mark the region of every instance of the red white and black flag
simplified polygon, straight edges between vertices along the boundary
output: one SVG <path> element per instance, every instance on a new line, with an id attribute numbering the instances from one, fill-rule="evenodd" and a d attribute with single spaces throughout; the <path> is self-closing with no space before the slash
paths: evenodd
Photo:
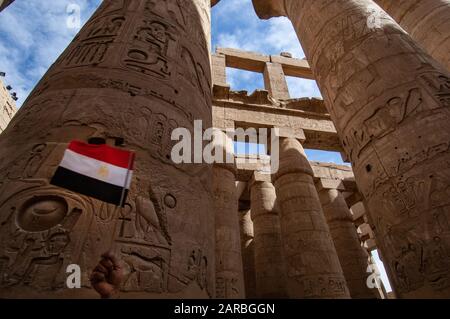
<path id="1" fill-rule="evenodd" d="M 133 172 L 134 152 L 111 147 L 107 145 L 94 145 L 76 141 L 72 141 L 69 145 L 59 166 L 51 181 L 51 184 L 119 206 L 123 206 L 126 200 L 130 186 Z"/>

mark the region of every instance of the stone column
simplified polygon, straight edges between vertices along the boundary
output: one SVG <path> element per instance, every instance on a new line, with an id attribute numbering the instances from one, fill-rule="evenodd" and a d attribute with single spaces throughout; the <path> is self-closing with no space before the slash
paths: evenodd
<path id="1" fill-rule="evenodd" d="M 241 240 L 241 248 L 243 264 L 244 278 L 245 288 L 246 294 L 246 298 L 253 299 L 257 297 L 256 290 L 256 279 L 254 247 L 254 228 L 253 223 L 251 217 L 251 211 L 249 210 L 239 211 L 240 220 Z"/>
<path id="2" fill-rule="evenodd" d="M 287 15 L 293 23 L 348 156 L 352 163 L 359 188 L 366 199 L 378 232 L 377 241 L 385 259 L 388 272 L 392 274 L 399 297 L 450 297 L 450 202 L 449 198 L 450 172 L 450 131 L 447 126 L 450 121 L 450 78 L 446 70 L 420 48 L 398 24 L 370 0 L 341 0 L 337 1 L 317 0 L 253 0 L 261 17 Z M 374 14 L 378 17 L 376 25 L 370 22 Z"/>
<path id="3" fill-rule="evenodd" d="M 174 128 L 185 127 L 193 131 L 193 119 L 202 119 L 204 128 L 211 126 L 211 76 L 208 46 L 209 34 L 209 0 L 175 1 L 149 1 L 139 0 L 127 1 L 105 0 L 69 46 L 38 84 L 0 139 L 0 297 L 76 297 L 99 297 L 90 287 L 89 275 L 103 253 L 114 245 L 130 271 L 124 280 L 121 297 L 158 298 L 205 298 L 214 296 L 214 218 L 212 210 L 211 166 L 202 164 L 175 164 L 171 158 L 171 133 Z M 136 161 L 128 201 L 123 209 L 49 185 L 49 181 L 62 158 L 67 143 L 72 140 L 89 141 L 93 139 L 115 141 L 117 146 L 136 151 Z M 66 289 L 66 266 L 78 263 L 82 272 L 82 289 Z"/>
<path id="4" fill-rule="evenodd" d="M 238 212 L 238 199 L 236 195 L 235 180 L 235 171 L 232 167 L 223 165 L 214 165 L 213 174 L 213 191 L 215 198 L 214 203 L 214 207 L 216 223 L 216 298 L 227 299 L 245 298 L 244 276 L 243 270 Z"/>
<path id="5" fill-rule="evenodd" d="M 400 24 L 400 26 L 406 30 L 414 40 L 418 42 L 431 56 L 444 65 L 450 71 L 450 0 L 375 0 L 382 8 Z"/>
<path id="6" fill-rule="evenodd" d="M 216 245 L 215 253 L 216 259 L 216 298 L 229 299 L 245 298 L 245 291 L 244 278 L 241 249 L 241 238 L 239 225 L 238 206 L 239 196 L 237 192 L 236 181 L 236 166 L 234 162 L 234 145 L 232 140 L 223 132 L 219 130 L 215 130 L 213 134 L 213 143 L 216 162 L 214 163 L 213 174 L 213 184 L 212 191 L 214 195 L 214 208 L 216 236 L 215 235 Z M 218 158 L 217 154 L 222 154 L 222 158 Z"/>
<path id="7" fill-rule="evenodd" d="M 252 180 L 250 183 L 251 205 L 251 215 L 254 226 L 254 243 L 256 286 L 257 298 L 286 298 L 287 296 L 285 277 L 285 262 L 282 252 L 281 234 L 278 210 L 276 206 L 276 196 L 275 189 L 270 180 L 270 175 L 265 175 L 255 172 Z"/>
<path id="8" fill-rule="evenodd" d="M 349 290 L 351 297 L 355 299 L 374 299 L 376 296 L 374 292 L 367 287 L 367 278 L 371 274 L 367 272 L 369 256 L 362 246 L 357 233 L 357 230 L 353 222 L 351 213 L 341 192 L 335 188 L 329 188 L 329 182 L 318 181 L 317 185 L 319 192 L 319 196 L 325 216 L 339 259 Z"/>
<path id="9" fill-rule="evenodd" d="M 289 91 L 287 83 L 283 69 L 281 64 L 279 63 L 266 62 L 264 72 L 263 74 L 264 78 L 265 89 L 268 90 L 270 95 L 274 98 L 278 100 L 286 100 L 290 98 Z"/>
<path id="10" fill-rule="evenodd" d="M 316 189 L 314 185 L 312 168 L 299 141 L 293 138 L 282 138 L 279 152 L 280 164 L 278 172 L 274 176 L 274 183 L 278 200 L 281 206 L 280 218 L 283 249 L 287 267 L 287 284 L 289 297 L 294 298 L 349 298 L 349 293 L 332 238 L 324 216 Z"/>

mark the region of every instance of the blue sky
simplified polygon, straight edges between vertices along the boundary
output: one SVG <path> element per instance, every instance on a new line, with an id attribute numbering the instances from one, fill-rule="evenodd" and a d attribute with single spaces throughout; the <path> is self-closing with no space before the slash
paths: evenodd
<path id="1" fill-rule="evenodd" d="M 85 22 L 99 5 L 102 0 L 16 0 L 14 4 L 0 14 L 0 71 L 7 72 L 6 83 L 12 86 L 19 97 L 18 106 L 20 106 L 41 77 L 67 46 L 80 29 L 69 29 L 66 22 L 69 16 L 67 9 L 70 4 L 78 4 L 81 9 L 81 25 Z M 291 52 L 295 58 L 303 58 L 304 54 L 290 22 L 285 18 L 278 18 L 267 21 L 259 20 L 255 14 L 250 0 L 223 0 L 213 9 L 212 22 L 212 38 L 213 50 L 217 47 L 224 47 L 235 48 L 269 54 L 278 54 L 282 52 Z M 252 91 L 263 87 L 262 75 L 253 73 L 228 69 L 227 76 L 232 89 Z M 320 91 L 314 81 L 288 78 L 289 89 L 292 97 L 321 97 Z M 342 163 L 340 155 L 336 153 L 324 152 L 307 150 L 308 157 L 314 161 Z M 388 285 L 384 270 L 380 268 L 384 280 Z M 379 259 L 376 254 L 375 258 L 379 264 Z"/>

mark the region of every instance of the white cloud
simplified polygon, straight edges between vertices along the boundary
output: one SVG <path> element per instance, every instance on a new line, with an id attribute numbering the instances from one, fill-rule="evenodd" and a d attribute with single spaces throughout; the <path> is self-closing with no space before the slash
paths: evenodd
<path id="1" fill-rule="evenodd" d="M 280 51 L 284 51 L 292 53 L 294 57 L 302 58 L 304 57 L 304 53 L 291 22 L 286 18 L 277 18 L 269 20 L 270 24 L 269 24 L 267 36 L 265 38 L 265 42 L 269 43 L 276 49 Z"/>
<path id="2" fill-rule="evenodd" d="M 6 10 L 1 13 L 0 26 L 0 70 L 7 73 L 6 82 L 11 85 L 18 94 L 19 99 L 18 104 L 20 106 L 41 77 L 72 40 L 78 30 L 68 28 L 66 23 L 67 17 L 66 8 L 69 3 L 76 3 L 81 7 L 82 21 L 86 21 L 100 1 L 96 0 L 62 0 L 54 1 L 28 0 L 26 1 L 16 1 Z"/>
<path id="3" fill-rule="evenodd" d="M 292 25 L 288 19 L 283 17 L 266 20 L 259 19 L 253 9 L 252 0 L 227 0 L 219 3 L 213 10 L 213 39 L 216 45 L 220 47 L 228 47 L 230 43 L 236 48 L 254 51 L 269 54 L 277 54 L 283 51 L 292 52 L 294 56 L 302 58 L 304 55 Z"/>

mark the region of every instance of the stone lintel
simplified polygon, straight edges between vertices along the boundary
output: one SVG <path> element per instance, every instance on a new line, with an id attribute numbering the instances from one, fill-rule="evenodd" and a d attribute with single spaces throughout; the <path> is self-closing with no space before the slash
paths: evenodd
<path id="1" fill-rule="evenodd" d="M 272 63 L 278 63 L 282 65 L 284 73 L 287 76 L 309 79 L 313 80 L 315 79 L 313 73 L 307 60 L 294 58 L 290 58 L 278 55 L 270 55 L 270 59 Z"/>
<path id="2" fill-rule="evenodd" d="M 342 180 L 338 179 L 337 179 L 320 178 L 316 180 L 316 187 L 317 191 L 336 189 L 340 191 L 344 191 L 345 189 L 344 184 L 343 186 Z"/>
<path id="3" fill-rule="evenodd" d="M 359 228 L 360 237 L 363 238 L 367 238 L 363 240 L 367 240 L 369 238 L 374 238 L 374 235 L 372 229 L 370 225 L 366 223 L 364 223 L 360 225 Z"/>
<path id="4" fill-rule="evenodd" d="M 335 128 L 328 114 L 316 113 L 278 107 L 272 105 L 255 103 L 264 97 L 256 95 L 255 96 L 239 97 L 241 100 L 236 101 L 237 96 L 233 97 L 229 90 L 229 87 L 214 86 L 215 98 L 212 109 L 214 126 L 223 129 L 235 127 L 238 128 L 258 128 L 290 127 L 294 132 L 294 136 L 297 136 L 300 140 L 304 140 L 303 144 L 304 148 L 339 152 L 343 150 Z M 223 95 L 223 99 L 219 99 L 219 93 Z"/>
<path id="5" fill-rule="evenodd" d="M 354 177 L 353 172 L 351 167 L 344 165 L 338 165 L 333 163 L 311 162 L 312 167 L 314 172 L 314 176 L 317 178 L 334 179 L 338 179 L 343 181 L 346 180 L 350 180 Z"/>
<path id="6" fill-rule="evenodd" d="M 236 49 L 226 48 L 216 48 L 216 54 L 220 54 L 226 56 L 226 66 L 229 67 L 249 71 L 260 73 L 263 73 L 266 63 L 271 61 L 269 56 L 253 52 L 240 50 Z"/>
<path id="7" fill-rule="evenodd" d="M 377 247 L 376 242 L 374 238 L 370 238 L 364 242 L 364 247 L 368 252 L 369 250 L 369 252 L 374 250 L 378 248 Z"/>
<path id="8" fill-rule="evenodd" d="M 360 225 L 365 223 L 365 221 L 364 217 L 366 214 L 366 212 L 363 205 L 361 204 L 362 205 L 353 206 L 351 207 L 351 211 L 353 219 L 353 221 L 356 226 L 360 226 Z"/>
<path id="9" fill-rule="evenodd" d="M 266 55 L 254 52 L 228 48 L 217 48 L 215 54 L 221 56 L 225 56 L 226 67 L 234 68 L 249 71 L 260 73 L 264 73 L 266 63 L 274 63 L 281 64 L 283 71 L 286 76 L 290 76 L 308 79 L 315 79 L 313 73 L 307 60 L 303 59 L 294 58 L 278 55 Z"/>
<path id="10" fill-rule="evenodd" d="M 254 172 L 258 172 L 260 174 L 264 174 L 265 172 L 269 172 L 270 166 L 270 156 L 252 155 L 237 155 L 235 157 L 236 165 L 238 173 L 237 176 L 237 180 L 247 182 L 253 178 Z M 333 176 L 333 171 L 328 171 L 326 174 L 321 170 L 316 169 L 322 165 L 325 167 L 331 163 L 310 162 L 315 175 L 315 180 L 321 182 L 321 187 L 338 189 L 342 191 L 360 194 L 357 188 L 348 187 L 349 183 L 344 179 L 342 178 L 342 174 L 335 171 Z M 353 174 L 350 167 L 343 166 L 345 176 L 346 175 Z M 335 165 L 336 167 L 340 167 L 339 165 Z"/>

